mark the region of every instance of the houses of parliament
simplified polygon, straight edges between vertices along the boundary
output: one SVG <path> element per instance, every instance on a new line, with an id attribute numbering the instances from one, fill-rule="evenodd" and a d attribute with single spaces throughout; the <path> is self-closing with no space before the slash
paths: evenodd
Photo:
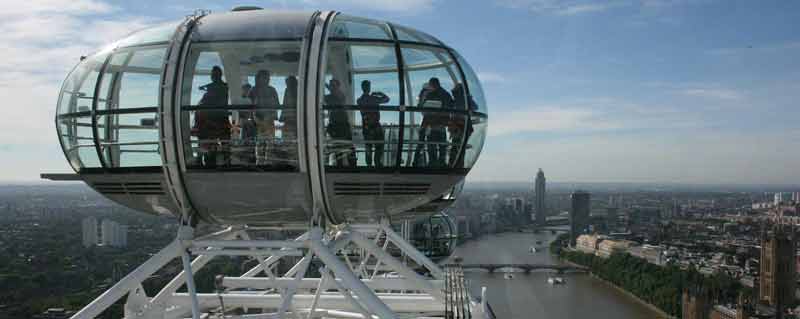
<path id="1" fill-rule="evenodd" d="M 712 294 L 700 288 L 684 290 L 682 300 L 682 319 L 737 319 L 770 318 L 781 319 L 785 318 L 788 311 L 796 305 L 795 296 L 797 271 L 796 270 L 796 241 L 797 237 L 793 229 L 789 225 L 775 224 L 771 229 L 763 228 L 761 234 L 761 245 L 759 269 L 759 279 L 753 290 L 753 296 L 740 295 L 737 301 L 736 310 L 724 307 L 711 307 Z"/>

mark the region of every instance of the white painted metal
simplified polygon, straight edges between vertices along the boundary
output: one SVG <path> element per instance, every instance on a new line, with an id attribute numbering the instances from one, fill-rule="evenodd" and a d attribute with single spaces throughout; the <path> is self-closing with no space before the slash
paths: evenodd
<path id="1" fill-rule="evenodd" d="M 380 318 L 396 318 L 395 313 L 441 313 L 444 309 L 442 304 L 436 301 L 433 297 L 426 295 L 410 295 L 372 294 L 383 304 L 392 309 L 386 315 L 376 315 Z M 264 295 L 230 293 L 225 295 L 224 300 L 227 308 L 231 304 L 253 308 L 277 308 L 282 303 L 282 296 L 275 294 Z M 357 311 L 356 307 L 348 302 L 343 295 L 321 295 L 318 307 L 351 311 Z M 197 296 L 203 309 L 212 309 L 219 306 L 219 297 L 213 293 L 202 293 Z M 310 308 L 315 295 L 309 294 L 294 294 L 293 299 L 293 305 L 297 308 Z M 189 306 L 191 302 L 189 294 L 185 293 L 178 293 L 172 298 L 175 304 L 181 306 Z M 359 297 L 353 296 L 359 301 Z"/>
<path id="2" fill-rule="evenodd" d="M 424 278 L 418 274 L 412 269 L 408 268 L 399 261 L 360 234 L 356 233 L 351 234 L 353 241 L 360 246 L 369 250 L 381 260 L 399 273 L 406 279 L 411 281 L 422 289 L 444 303 L 444 295 L 440 289 L 434 286 Z"/>
<path id="3" fill-rule="evenodd" d="M 191 266 L 191 261 L 188 250 L 182 250 L 182 263 L 184 268 L 183 272 L 185 277 L 185 282 L 190 296 L 191 301 L 192 317 L 194 319 L 200 319 L 201 313 L 197 296 L 197 293 L 195 288 L 193 272 Z"/>
<path id="4" fill-rule="evenodd" d="M 383 231 L 387 234 L 388 238 L 404 252 L 406 253 L 408 257 L 415 261 L 419 265 L 423 266 L 429 270 L 434 278 L 439 279 L 444 279 L 444 271 L 432 261 L 414 247 L 391 229 L 391 227 L 382 224 Z"/>
<path id="5" fill-rule="evenodd" d="M 126 294 L 137 287 L 146 279 L 165 265 L 180 255 L 182 248 L 181 243 L 177 240 L 175 240 L 125 277 L 81 310 L 71 317 L 73 319 L 91 319 L 97 317 L 102 312 Z"/>
<path id="6" fill-rule="evenodd" d="M 212 247 L 241 248 L 302 248 L 306 245 L 302 242 L 293 242 L 270 240 L 197 240 L 192 243 L 192 247 L 199 247 L 201 248 Z"/>
<path id="7" fill-rule="evenodd" d="M 422 277 L 409 267 L 387 252 L 389 241 L 418 264 L 441 271 L 438 267 L 391 230 L 388 225 L 360 225 L 351 228 L 344 226 L 325 232 L 317 226 L 294 240 L 273 241 L 251 240 L 248 229 L 229 229 L 193 240 L 189 226 L 183 226 L 177 239 L 71 318 L 94 318 L 124 295 L 128 294 L 125 310 L 125 318 L 212 318 L 224 312 L 236 309 L 261 309 L 262 314 L 224 315 L 225 318 L 397 318 L 401 313 L 403 318 L 443 316 L 445 308 L 443 294 L 444 280 Z M 193 276 L 216 256 L 232 250 L 239 254 L 257 259 L 259 263 L 239 277 L 223 277 L 218 291 L 214 293 L 194 291 Z M 353 267 L 344 262 L 347 258 L 342 252 L 362 249 L 390 271 L 401 276 L 395 277 L 379 273 L 371 279 L 358 277 Z M 141 285 L 144 280 L 175 258 L 183 259 L 184 269 L 154 297 L 147 296 Z M 296 261 L 286 273 L 278 273 L 271 267 L 290 253 L 302 252 L 305 256 Z M 485 297 L 480 301 L 469 302 L 474 318 L 489 318 Z M 321 278 L 306 278 L 312 260 L 321 262 L 320 269 Z M 380 246 L 367 236 L 381 236 L 386 235 L 386 244 Z M 186 293 L 175 293 L 183 285 L 189 286 Z M 190 261 L 190 251 L 199 255 Z M 253 277 L 263 272 L 268 277 Z M 275 253 L 265 257 L 264 252 Z"/>

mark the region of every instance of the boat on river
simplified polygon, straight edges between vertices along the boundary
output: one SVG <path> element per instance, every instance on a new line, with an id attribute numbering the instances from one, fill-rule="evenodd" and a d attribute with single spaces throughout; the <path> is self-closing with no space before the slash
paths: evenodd
<path id="1" fill-rule="evenodd" d="M 549 277 L 547 280 L 548 284 L 553 285 L 567 284 L 563 277 Z"/>

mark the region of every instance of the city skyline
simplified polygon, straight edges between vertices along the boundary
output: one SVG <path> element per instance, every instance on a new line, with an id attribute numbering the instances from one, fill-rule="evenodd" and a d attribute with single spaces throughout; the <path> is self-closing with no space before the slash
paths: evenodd
<path id="1" fill-rule="evenodd" d="M 460 51 L 476 70 L 485 88 L 490 111 L 489 137 L 483 154 L 468 181 L 526 181 L 541 166 L 556 180 L 590 182 L 652 182 L 706 184 L 795 184 L 800 178 L 800 170 L 793 169 L 793 159 L 800 156 L 800 130 L 793 119 L 800 115 L 793 103 L 798 99 L 798 61 L 793 58 L 800 50 L 800 37 L 792 31 L 800 11 L 797 3 L 764 4 L 715 1 L 694 2 L 643 0 L 602 4 L 521 0 L 459 3 L 451 1 L 417 0 L 408 2 L 307 0 L 296 3 L 268 1 L 259 4 L 267 8 L 311 10 L 325 7 L 351 14 L 390 20 L 428 31 Z M 134 30 L 163 21 L 179 19 L 199 7 L 221 13 L 242 2 L 179 2 L 165 6 L 153 0 L 132 4 L 94 0 L 69 1 L 55 0 L 44 2 L 0 5 L 4 40 L 13 46 L 0 54 L 0 91 L 14 106 L 0 121 L 0 164 L 11 169 L 0 172 L 0 181 L 35 181 L 41 172 L 70 172 L 59 148 L 53 125 L 56 96 L 62 80 L 78 58 Z M 474 18 L 474 12 L 482 12 L 483 24 L 462 23 Z M 448 15 L 436 14 L 447 9 Z"/>

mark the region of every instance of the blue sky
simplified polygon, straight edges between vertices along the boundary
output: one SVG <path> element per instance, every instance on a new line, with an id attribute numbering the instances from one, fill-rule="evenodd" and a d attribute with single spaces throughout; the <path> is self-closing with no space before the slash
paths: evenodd
<path id="1" fill-rule="evenodd" d="M 49 0 L 0 4 L 0 40 L 7 45 L 0 52 L 0 94 L 7 102 L 0 124 L 0 180 L 37 180 L 39 172 L 69 172 L 58 144 L 52 123 L 59 84 L 81 55 L 134 30 L 161 21 L 179 19 L 197 7 L 222 12 L 238 4 L 253 4 L 267 8 L 328 9 L 400 23 L 431 33 L 459 51 L 469 61 L 482 80 L 490 109 L 490 126 L 487 144 L 470 181 L 516 181 L 532 179 L 540 166 L 552 181 L 799 184 L 800 128 L 800 3 L 795 1 L 628 1 L 602 2 L 526 0 L 452 1 L 436 0 L 393 1 L 389 0 L 217 1 L 198 2 L 160 1 Z"/>

